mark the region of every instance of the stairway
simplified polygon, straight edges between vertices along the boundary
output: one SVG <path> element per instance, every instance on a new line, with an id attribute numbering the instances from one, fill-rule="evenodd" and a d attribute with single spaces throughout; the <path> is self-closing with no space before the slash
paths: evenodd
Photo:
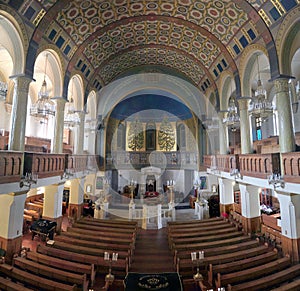
<path id="1" fill-rule="evenodd" d="M 175 270 L 173 266 L 173 257 L 171 252 L 168 247 L 167 228 L 163 228 L 159 230 L 149 230 L 139 229 L 137 235 L 135 252 L 133 258 L 133 262 L 129 272 L 148 273 L 153 273 L 174 272 Z"/>

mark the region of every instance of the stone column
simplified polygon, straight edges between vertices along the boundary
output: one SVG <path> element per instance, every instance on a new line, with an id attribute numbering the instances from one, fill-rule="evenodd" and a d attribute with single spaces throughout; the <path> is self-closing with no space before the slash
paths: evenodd
<path id="1" fill-rule="evenodd" d="M 285 77 L 280 77 L 275 80 L 276 105 L 278 113 L 279 140 L 280 152 L 282 153 L 289 152 L 293 152 L 295 149 L 295 139 L 293 127 L 292 116 L 291 103 L 289 93 L 289 78 Z"/>
<path id="2" fill-rule="evenodd" d="M 56 100 L 56 109 L 55 122 L 54 139 L 52 145 L 52 152 L 55 153 L 63 153 L 63 143 L 64 123 L 64 112 L 66 100 L 62 97 L 54 97 L 56 98 L 51 98 Z"/>
<path id="3" fill-rule="evenodd" d="M 32 78 L 28 76 L 22 75 L 17 75 L 10 78 L 13 79 L 14 83 L 13 102 L 12 107 L 10 127 L 9 143 L 8 148 L 10 150 L 20 151 L 24 151 L 25 147 L 25 131 L 26 127 L 27 107 L 28 98 L 29 86 L 32 80 Z"/>
<path id="4" fill-rule="evenodd" d="M 60 234 L 62 227 L 62 222 L 63 218 L 62 213 L 62 206 L 63 196 L 64 184 L 59 184 L 61 185 L 50 185 L 45 187 L 44 196 L 43 218 L 49 220 L 54 221 L 57 223 L 56 232 Z"/>
<path id="5" fill-rule="evenodd" d="M 85 113 L 86 112 L 82 111 L 78 113 L 80 117 L 80 123 L 78 127 L 77 145 L 76 149 L 77 149 L 76 155 L 77 154 L 83 154 L 84 136 L 84 129 Z"/>
<path id="6" fill-rule="evenodd" d="M 70 219 L 71 217 L 74 221 L 79 220 L 83 212 L 83 208 L 84 190 L 84 178 L 75 178 L 77 179 L 72 179 L 70 182 L 70 189 L 69 204 L 68 215 Z"/>
<path id="7" fill-rule="evenodd" d="M 277 196 L 280 203 L 281 224 L 282 244 L 282 250 L 284 254 L 289 254 L 293 262 L 300 262 L 300 195 L 295 194 L 279 193 L 277 191 Z"/>
<path id="8" fill-rule="evenodd" d="M 249 107 L 250 98 L 242 97 L 237 100 L 239 104 L 240 122 L 240 130 L 241 150 L 241 154 L 247 154 L 251 153 L 252 149 L 252 145 L 253 141 L 252 138 L 251 125 L 249 119 L 248 107 Z"/>
<path id="9" fill-rule="evenodd" d="M 0 195 L 0 206 L 1 204 L 0 219 L 1 222 L 0 227 L 0 247 L 6 251 L 6 255 L 5 260 L 7 263 L 11 263 L 14 254 L 19 252 L 22 246 L 23 224 L 23 217 L 25 201 L 27 196 L 27 192 L 21 192 L 19 193 L 12 193 L 4 194 Z"/>
<path id="10" fill-rule="evenodd" d="M 229 214 L 231 209 L 233 209 L 234 199 L 233 186 L 234 186 L 232 181 L 227 179 L 222 178 L 218 178 L 219 189 L 220 205 L 220 214 L 225 213 Z"/>
<path id="11" fill-rule="evenodd" d="M 219 141 L 220 143 L 219 148 L 219 152 L 221 155 L 225 155 L 227 154 L 229 142 L 228 137 L 228 129 L 226 125 L 226 124 L 223 123 L 223 120 L 227 113 L 227 111 L 220 111 L 219 114 Z"/>
<path id="12" fill-rule="evenodd" d="M 259 231 L 260 229 L 260 206 L 259 191 L 259 187 L 250 185 L 240 184 L 239 185 L 241 197 L 241 206 L 242 220 L 243 228 L 246 233 L 254 233 Z"/>

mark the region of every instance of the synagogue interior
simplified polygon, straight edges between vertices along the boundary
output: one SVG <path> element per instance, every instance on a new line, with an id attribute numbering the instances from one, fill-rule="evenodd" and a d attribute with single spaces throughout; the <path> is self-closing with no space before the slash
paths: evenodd
<path id="1" fill-rule="evenodd" d="M 88 0 L 0 0 L 0 290 L 160 290 L 165 291 L 220 290 L 300 290 L 300 0 L 173 0 Z"/>

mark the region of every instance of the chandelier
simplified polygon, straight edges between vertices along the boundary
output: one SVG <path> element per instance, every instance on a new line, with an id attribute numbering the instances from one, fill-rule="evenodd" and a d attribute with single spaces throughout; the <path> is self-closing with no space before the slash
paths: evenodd
<path id="1" fill-rule="evenodd" d="M 8 87 L 7 83 L 0 81 L 0 99 L 5 100 L 6 98 Z"/>
<path id="2" fill-rule="evenodd" d="M 66 113 L 64 119 L 64 123 L 65 127 L 74 127 L 79 124 L 80 124 L 80 117 L 78 113 L 80 111 L 76 111 L 74 105 L 74 101 L 72 97 L 71 97 L 69 102 L 66 105 Z"/>
<path id="3" fill-rule="evenodd" d="M 55 116 L 55 104 L 51 99 L 49 96 L 49 92 L 47 88 L 46 77 L 47 62 L 48 58 L 48 54 L 46 54 L 45 63 L 44 79 L 40 90 L 38 94 L 38 100 L 34 103 L 32 105 L 30 109 L 30 115 L 41 119 L 48 119 L 49 116 Z"/>
<path id="4" fill-rule="evenodd" d="M 229 102 L 228 112 L 226 117 L 223 119 L 223 123 L 232 131 L 236 131 L 240 126 L 240 118 L 237 112 L 237 108 L 235 104 L 235 99 L 232 97 L 230 97 Z"/>
<path id="5" fill-rule="evenodd" d="M 274 110 L 272 102 L 268 101 L 266 91 L 263 86 L 260 77 L 259 65 L 258 54 L 257 56 L 257 61 L 258 75 L 257 88 L 255 91 L 255 95 L 249 105 L 249 109 L 248 110 L 251 115 L 256 118 L 262 117 L 261 118 L 264 122 L 269 116 L 273 114 L 273 110 Z"/>

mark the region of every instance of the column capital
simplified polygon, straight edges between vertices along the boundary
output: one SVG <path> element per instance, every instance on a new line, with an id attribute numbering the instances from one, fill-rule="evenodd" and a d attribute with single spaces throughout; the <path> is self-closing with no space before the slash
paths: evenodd
<path id="1" fill-rule="evenodd" d="M 287 75 L 281 74 L 278 75 L 273 77 L 268 81 L 271 82 L 278 80 L 286 80 L 295 79 L 295 77 Z"/>
<path id="2" fill-rule="evenodd" d="M 242 110 L 247 110 L 250 102 L 252 99 L 252 97 L 239 97 L 237 100 L 237 101 L 239 105 L 239 109 Z"/>

